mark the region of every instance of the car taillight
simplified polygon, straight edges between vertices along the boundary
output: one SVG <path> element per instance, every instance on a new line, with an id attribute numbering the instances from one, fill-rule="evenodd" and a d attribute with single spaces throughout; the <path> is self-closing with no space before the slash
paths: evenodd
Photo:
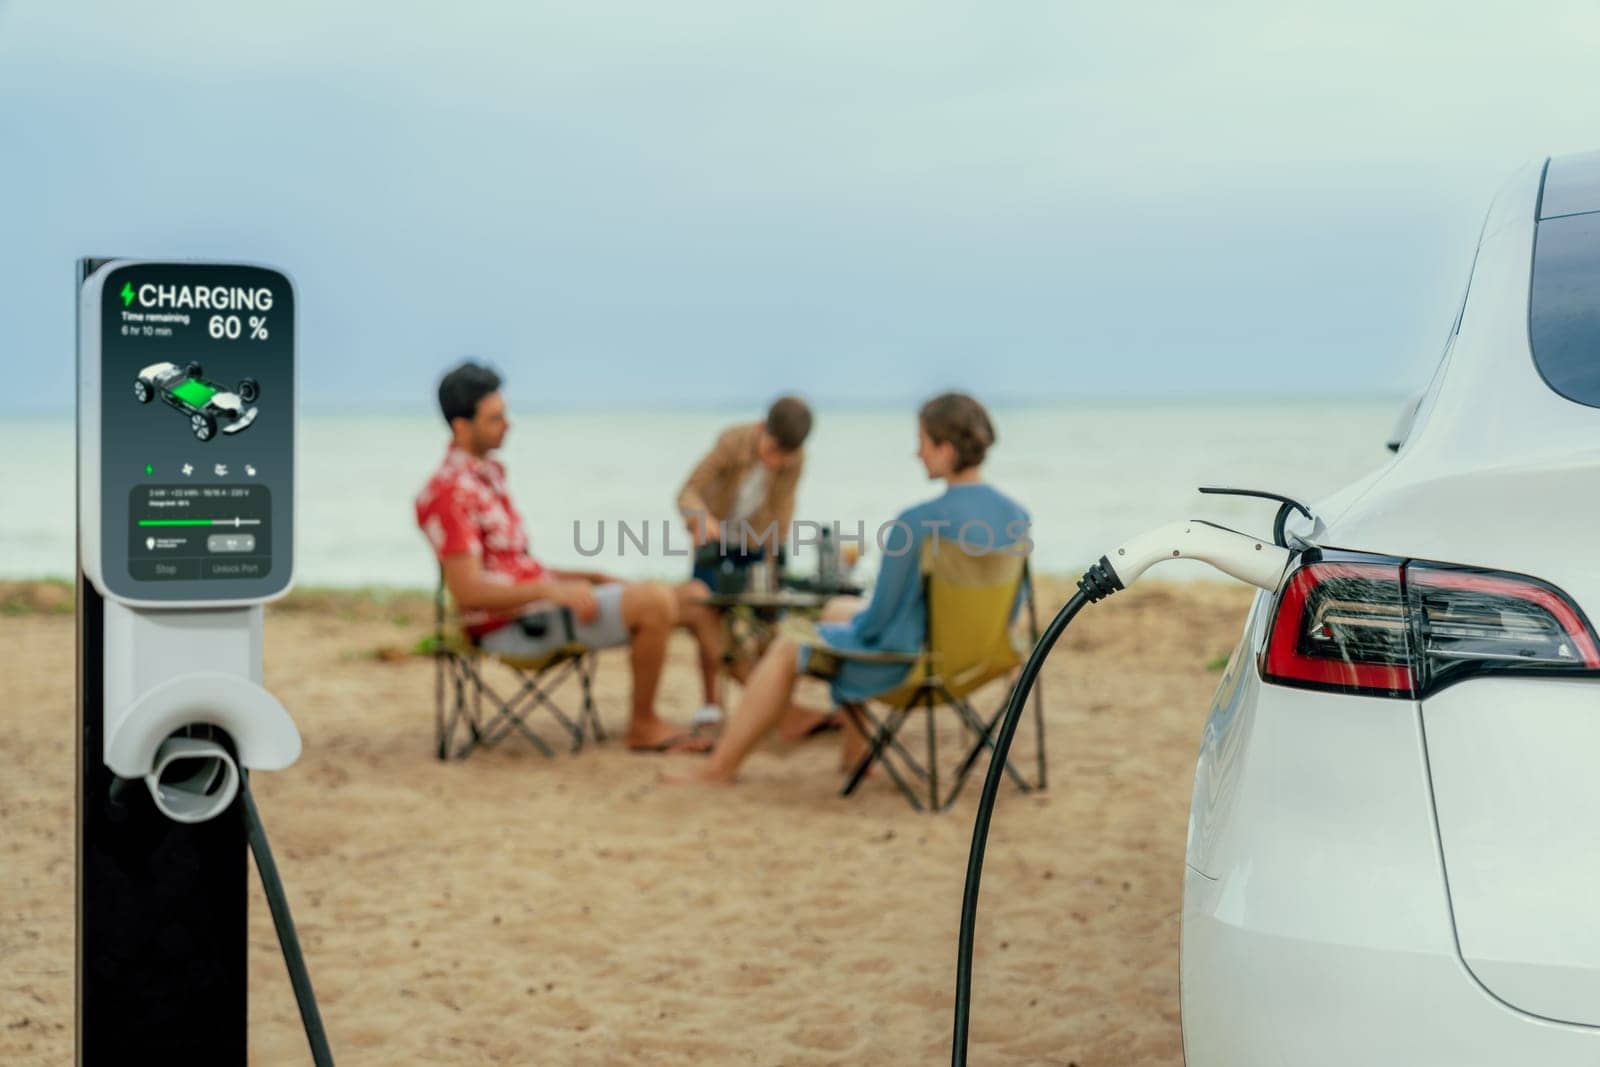
<path id="1" fill-rule="evenodd" d="M 1414 691 L 1401 565 L 1387 562 L 1310 562 L 1292 573 L 1280 596 L 1261 666 L 1264 678 L 1292 685 L 1407 696 Z"/>
<path id="2" fill-rule="evenodd" d="M 1526 576 L 1411 562 L 1406 568 L 1406 588 L 1421 662 L 1426 665 L 1426 681 L 1432 686 L 1480 668 L 1543 670 L 1591 669 L 1600 667 L 1600 649 L 1588 621 L 1566 595 L 1549 584 Z"/>
<path id="3" fill-rule="evenodd" d="M 1489 671 L 1559 672 L 1600 668 L 1600 644 L 1584 615 L 1561 591 L 1540 580 L 1521 575 L 1427 563 L 1382 559 L 1318 558 L 1293 571 L 1279 597 L 1260 667 L 1264 679 L 1282 684 L 1395 697 L 1414 697 L 1474 673 Z"/>

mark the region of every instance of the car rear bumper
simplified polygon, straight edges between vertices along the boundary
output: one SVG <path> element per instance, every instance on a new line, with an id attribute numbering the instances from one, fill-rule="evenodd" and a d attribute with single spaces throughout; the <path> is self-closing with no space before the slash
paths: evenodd
<path id="1" fill-rule="evenodd" d="M 1238 657 L 1219 691 L 1197 770 L 1183 913 L 1181 996 L 1188 1067 L 1311 1067 L 1357 1063 L 1463 1067 L 1528 1063 L 1559 1067 L 1600 1064 L 1600 1030 L 1540 1020 L 1504 1005 L 1480 985 L 1458 957 L 1427 776 L 1419 709 L 1412 702 L 1315 692 L 1262 684 L 1247 657 Z"/>
<path id="2" fill-rule="evenodd" d="M 1378 1067 L 1504 1067 L 1510 1063 L 1560 1067 L 1600 1064 L 1600 1031 L 1537 1020 L 1506 1007 L 1481 989 L 1451 951 L 1429 953 L 1336 942 L 1253 927 L 1229 916 L 1228 894 L 1237 890 L 1187 868 L 1182 955 L 1182 1011 L 1186 1067 L 1345 1067 L 1356 1063 Z M 1315 893 L 1300 891 L 1308 906 L 1315 907 Z"/>

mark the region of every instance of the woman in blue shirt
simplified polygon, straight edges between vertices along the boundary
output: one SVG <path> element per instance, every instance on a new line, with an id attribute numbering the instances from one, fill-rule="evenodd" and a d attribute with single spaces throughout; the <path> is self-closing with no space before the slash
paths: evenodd
<path id="1" fill-rule="evenodd" d="M 817 631 L 827 647 L 842 650 L 917 652 L 922 648 L 926 620 L 920 562 L 923 544 L 933 538 L 938 550 L 981 552 L 1006 549 L 1027 550 L 1029 518 L 1023 507 L 981 479 L 981 465 L 996 436 L 990 418 L 980 403 L 966 394 L 946 393 L 926 402 L 919 412 L 919 457 L 930 479 L 945 481 L 944 494 L 902 512 L 879 536 L 885 557 L 869 603 L 846 599 L 830 602 Z M 714 784 L 732 784 L 743 761 L 786 712 L 796 679 L 807 670 L 812 651 L 790 636 L 776 639 L 749 675 L 740 704 L 711 755 L 695 772 L 674 780 Z M 835 702 L 860 701 L 900 684 L 910 665 L 842 660 L 830 683 Z M 846 746 L 864 751 L 864 738 L 847 726 Z"/>

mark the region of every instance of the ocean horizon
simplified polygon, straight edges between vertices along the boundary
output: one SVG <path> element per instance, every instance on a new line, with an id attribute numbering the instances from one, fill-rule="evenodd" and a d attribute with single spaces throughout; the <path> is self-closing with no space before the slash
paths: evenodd
<path id="1" fill-rule="evenodd" d="M 999 438 L 984 471 L 987 480 L 1019 500 L 1032 514 L 1033 565 L 1037 573 L 1075 575 L 1114 544 L 1164 521 L 1195 515 L 1266 533 L 1273 513 L 1269 503 L 1197 496 L 1196 486 L 1211 484 L 1266 489 L 1315 500 L 1386 461 L 1385 438 L 1401 406 L 1398 397 L 1311 401 L 1287 399 L 1010 404 L 992 405 Z M 718 405 L 701 410 L 516 411 L 502 456 L 536 556 L 548 565 L 603 570 L 626 578 L 682 578 L 689 571 L 674 502 L 680 484 L 720 430 L 738 421 L 741 410 Z M 445 429 L 438 416 L 312 413 L 299 419 L 295 582 L 301 586 L 431 588 L 437 568 L 414 521 L 411 502 L 446 449 Z M 916 428 L 910 408 L 820 406 L 799 495 L 796 518 L 867 533 L 861 573 L 869 578 L 882 554 L 872 536 L 906 507 L 938 493 L 915 460 Z M 0 578 L 70 578 L 75 569 L 74 424 L 70 415 L 0 417 Z M 1205 578 L 1205 568 L 1174 566 L 1162 577 Z M 247 437 L 226 443 L 247 463 Z M 794 566 L 803 573 L 814 565 L 803 551 Z"/>

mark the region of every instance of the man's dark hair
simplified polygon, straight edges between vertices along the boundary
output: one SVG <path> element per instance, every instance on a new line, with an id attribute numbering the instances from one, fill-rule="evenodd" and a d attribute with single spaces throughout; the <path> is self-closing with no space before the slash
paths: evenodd
<path id="1" fill-rule="evenodd" d="M 958 472 L 980 465 L 997 437 L 990 416 L 979 401 L 966 394 L 950 391 L 930 399 L 919 410 L 919 420 L 928 437 L 936 444 L 950 443 L 955 447 Z"/>
<path id="2" fill-rule="evenodd" d="M 501 388 L 502 380 L 498 373 L 486 366 L 467 360 L 443 375 L 438 387 L 438 400 L 443 415 L 448 425 L 455 418 L 474 419 L 480 400 Z"/>
<path id="3" fill-rule="evenodd" d="M 766 416 L 765 429 L 783 452 L 794 452 L 801 448 L 811 430 L 813 418 L 809 407 L 800 397 L 784 396 L 773 403 Z"/>

